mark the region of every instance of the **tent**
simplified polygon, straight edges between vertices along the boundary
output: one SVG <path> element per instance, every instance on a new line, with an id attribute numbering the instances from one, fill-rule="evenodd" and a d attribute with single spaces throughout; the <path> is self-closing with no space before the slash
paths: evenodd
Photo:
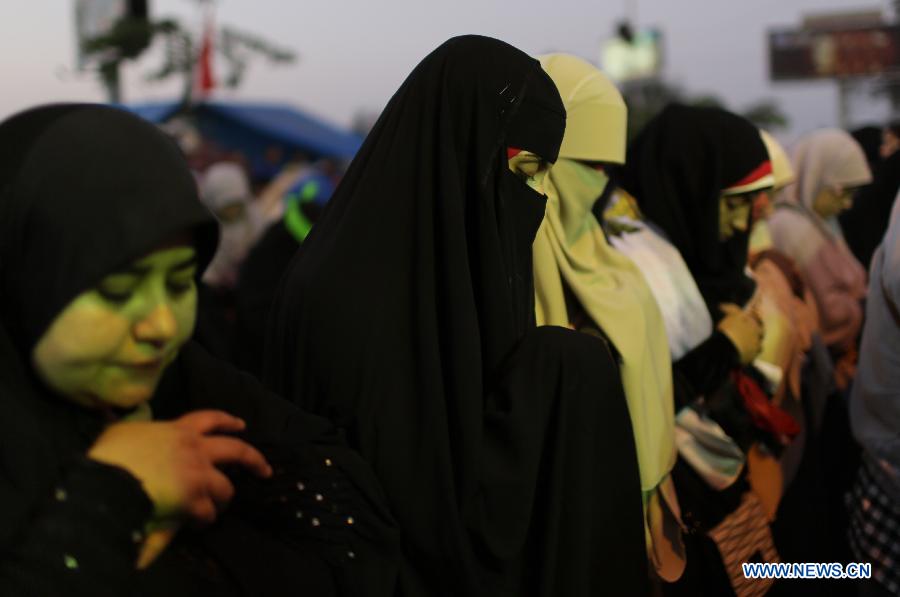
<path id="1" fill-rule="evenodd" d="M 247 157 L 254 176 L 266 178 L 271 175 L 296 153 L 302 152 L 312 159 L 327 157 L 349 160 L 361 146 L 362 139 L 359 135 L 339 128 L 288 104 L 253 102 L 212 101 L 193 104 L 186 113 L 180 111 L 180 103 L 175 101 L 128 104 L 120 106 L 156 124 L 162 124 L 176 116 L 188 115 L 201 134 L 226 151 L 237 150 Z"/>

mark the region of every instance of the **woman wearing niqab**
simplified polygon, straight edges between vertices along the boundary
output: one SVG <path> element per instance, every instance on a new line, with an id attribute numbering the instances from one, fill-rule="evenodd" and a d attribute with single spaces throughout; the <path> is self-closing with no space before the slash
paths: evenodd
<path id="1" fill-rule="evenodd" d="M 370 471 L 323 418 L 309 416 L 268 392 L 255 380 L 216 360 L 188 340 L 195 307 L 194 286 L 215 252 L 216 222 L 198 200 L 195 183 L 178 148 L 153 126 L 122 110 L 104 106 L 67 104 L 34 108 L 0 123 L 0 564 L 0 593 L 7 595 L 229 595 L 393 595 L 390 522 L 376 504 L 380 493 Z M 242 418 L 247 426 L 241 437 L 264 453 L 275 472 L 267 479 L 256 479 L 238 467 L 224 467 L 235 489 L 234 499 L 214 524 L 192 529 L 183 511 L 162 520 L 146 478 L 134 471 L 135 453 L 109 448 L 101 458 L 98 451 L 115 428 L 132 437 L 137 426 L 165 426 L 198 409 L 217 409 Z M 152 264 L 168 251 L 196 256 L 163 273 Z M 154 562 L 143 559 L 152 540 L 175 537 Z M 384 531 L 388 540 L 369 552 L 369 539 Z M 119 393 L 101 383 L 117 379 Z M 166 444 L 154 441 L 152 452 L 166 450 Z M 138 572 L 138 554 L 146 568 Z"/>
<path id="2" fill-rule="evenodd" d="M 555 162 L 565 126 L 565 113 L 556 88 L 535 60 L 503 42 L 475 35 L 450 39 L 422 61 L 390 101 L 288 271 L 270 321 L 264 380 L 298 403 L 337 422 L 378 474 L 399 527 L 408 565 L 402 577 L 403 595 L 643 595 L 647 576 L 641 517 L 640 485 L 629 416 L 615 364 L 602 340 L 561 328 L 534 328 L 531 244 L 544 215 L 545 198 L 511 171 L 508 155 L 518 148 Z"/>
<path id="3" fill-rule="evenodd" d="M 610 246 L 591 209 L 609 181 L 603 167 L 625 162 L 627 108 L 619 92 L 604 74 L 580 58 L 564 54 L 552 54 L 540 57 L 543 67 L 558 86 L 567 112 L 567 124 L 558 159 L 543 184 L 549 198 L 545 218 L 534 243 L 537 324 L 566 326 L 607 337 L 619 357 L 619 367 L 633 425 L 646 513 L 648 553 L 658 575 L 668 580 L 676 580 L 684 567 L 676 518 L 677 503 L 669 474 L 675 461 L 674 420 L 671 362 L 662 315 L 642 274 L 630 259 Z"/>

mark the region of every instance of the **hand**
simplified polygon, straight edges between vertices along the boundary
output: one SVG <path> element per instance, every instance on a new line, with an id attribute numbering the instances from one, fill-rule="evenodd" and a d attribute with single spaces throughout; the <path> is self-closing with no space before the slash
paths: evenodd
<path id="1" fill-rule="evenodd" d="M 725 318 L 720 321 L 717 328 L 730 339 L 738 351 L 742 364 L 750 364 L 761 351 L 764 328 L 758 315 L 752 310 L 744 310 L 732 303 L 724 303 L 720 305 L 721 312 L 725 313 Z"/>
<path id="2" fill-rule="evenodd" d="M 145 491 L 154 504 L 156 520 L 186 517 L 201 523 L 211 523 L 234 495 L 234 487 L 228 479 L 216 466 L 223 464 L 239 464 L 260 477 L 269 477 L 273 472 L 261 453 L 244 441 L 231 437 L 211 435 L 216 432 L 234 432 L 244 430 L 245 422 L 222 411 L 206 410 L 191 413 L 171 422 L 130 422 L 113 424 L 103 432 L 87 453 L 89 458 L 126 469 L 142 482 Z"/>
<path id="3" fill-rule="evenodd" d="M 179 522 L 170 520 L 159 525 L 152 525 L 148 531 L 140 550 L 137 562 L 137 569 L 142 570 L 148 568 L 168 546 L 174 538 L 180 526 Z"/>
<path id="4" fill-rule="evenodd" d="M 855 378 L 857 369 L 858 354 L 854 346 L 846 352 L 835 362 L 833 375 L 837 388 L 841 391 L 846 390 L 849 386 L 851 381 Z"/>

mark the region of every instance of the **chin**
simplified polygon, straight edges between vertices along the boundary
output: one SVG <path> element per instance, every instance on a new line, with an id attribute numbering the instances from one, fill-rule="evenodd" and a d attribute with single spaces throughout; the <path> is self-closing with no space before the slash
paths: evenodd
<path id="1" fill-rule="evenodd" d="M 108 392 L 104 392 L 100 398 L 100 403 L 117 408 L 126 409 L 134 408 L 150 400 L 155 392 L 155 383 L 140 384 L 136 383 L 129 383 L 115 388 Z"/>

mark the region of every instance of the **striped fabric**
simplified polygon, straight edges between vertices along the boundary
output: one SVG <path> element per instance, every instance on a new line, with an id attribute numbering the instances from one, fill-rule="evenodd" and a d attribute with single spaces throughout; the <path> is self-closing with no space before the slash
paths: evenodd
<path id="1" fill-rule="evenodd" d="M 758 497 L 753 492 L 746 492 L 743 496 L 740 506 L 713 529 L 709 533 L 709 537 L 716 543 L 721 555 L 733 589 L 738 597 L 753 597 L 765 595 L 773 583 L 775 579 L 745 579 L 742 567 L 742 563 L 773 563 L 780 562 L 780 558 L 776 550 L 768 523 L 766 513 Z"/>

